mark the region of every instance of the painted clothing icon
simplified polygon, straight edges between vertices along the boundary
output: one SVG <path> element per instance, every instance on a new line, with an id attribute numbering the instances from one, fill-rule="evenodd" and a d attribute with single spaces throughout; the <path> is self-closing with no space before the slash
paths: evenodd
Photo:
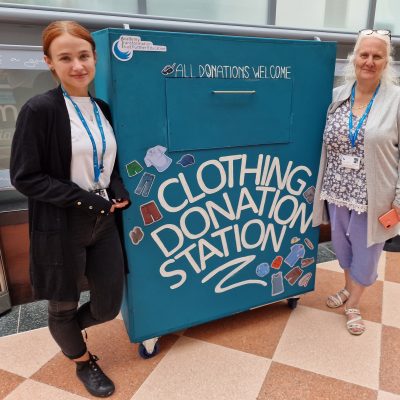
<path id="1" fill-rule="evenodd" d="M 140 195 L 144 197 L 148 197 L 149 194 L 152 186 L 155 179 L 155 175 L 145 172 L 142 176 L 134 192 L 136 195 Z"/>
<path id="2" fill-rule="evenodd" d="M 167 150 L 166 148 L 160 145 L 158 145 L 149 149 L 148 149 L 144 160 L 147 167 L 154 166 L 158 172 L 162 172 L 166 170 L 170 165 L 173 160 L 164 154 Z"/>
<path id="3" fill-rule="evenodd" d="M 293 244 L 295 245 L 291 246 L 291 251 L 287 257 L 285 258 L 284 262 L 292 268 L 297 262 L 299 259 L 304 257 L 305 253 L 305 249 L 303 245 L 301 244 Z"/>
<path id="4" fill-rule="evenodd" d="M 312 274 L 313 273 L 309 272 L 302 277 L 301 278 L 298 283 L 299 286 L 306 287 L 308 284 L 312 276 Z"/>
<path id="5" fill-rule="evenodd" d="M 137 160 L 134 160 L 132 161 L 126 165 L 126 169 L 129 177 L 132 177 L 138 174 L 143 171 L 143 167 L 141 165 Z"/>
<path id="6" fill-rule="evenodd" d="M 132 244 L 136 245 L 140 243 L 144 236 L 143 230 L 140 227 L 136 226 L 129 232 L 129 236 L 131 240 Z"/>
<path id="7" fill-rule="evenodd" d="M 256 268 L 256 272 L 257 276 L 261 277 L 261 278 L 266 276 L 270 271 L 270 267 L 268 263 L 260 263 Z"/>
<path id="8" fill-rule="evenodd" d="M 175 69 L 176 63 L 171 64 L 173 65 L 167 65 L 162 69 L 161 73 L 166 76 L 167 75 L 169 75 L 175 71 Z"/>
<path id="9" fill-rule="evenodd" d="M 309 249 L 312 250 L 314 249 L 314 246 L 310 239 L 306 238 L 305 237 L 304 242 Z"/>
<path id="10" fill-rule="evenodd" d="M 177 162 L 177 164 L 179 164 L 183 167 L 187 167 L 194 164 L 195 163 L 195 159 L 193 155 L 191 154 L 184 154 Z"/>
<path id="11" fill-rule="evenodd" d="M 162 219 L 162 216 L 155 202 L 151 200 L 151 202 L 141 205 L 140 208 L 141 214 L 145 225 L 149 225 L 153 223 Z"/>
<path id="12" fill-rule="evenodd" d="M 296 237 L 293 237 L 291 240 L 291 244 L 294 244 L 300 241 L 300 238 Z"/>
<path id="13" fill-rule="evenodd" d="M 271 267 L 275 269 L 279 269 L 281 266 L 283 261 L 283 257 L 281 256 L 276 256 L 274 260 L 272 261 L 271 266 Z"/>
<path id="14" fill-rule="evenodd" d="M 315 260 L 313 256 L 312 258 L 306 258 L 301 261 L 301 266 L 304 267 L 308 267 L 308 266 L 313 264 Z"/>
<path id="15" fill-rule="evenodd" d="M 272 292 L 272 296 L 275 296 L 280 294 L 284 292 L 284 286 L 283 281 L 282 272 L 278 272 L 274 274 L 273 274 L 271 278 Z"/>
<path id="16" fill-rule="evenodd" d="M 316 187 L 312 186 L 308 188 L 307 188 L 303 194 L 303 196 L 307 202 L 307 203 L 312 204 L 314 199 L 315 193 L 315 188 Z"/>
<path id="17" fill-rule="evenodd" d="M 293 286 L 299 278 L 303 273 L 303 271 L 300 267 L 296 267 L 291 270 L 285 275 L 285 279 L 289 282 L 289 284 Z"/>

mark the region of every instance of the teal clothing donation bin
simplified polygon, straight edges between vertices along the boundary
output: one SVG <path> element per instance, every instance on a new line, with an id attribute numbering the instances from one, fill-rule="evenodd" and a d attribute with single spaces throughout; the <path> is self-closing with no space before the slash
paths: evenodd
<path id="1" fill-rule="evenodd" d="M 295 307 L 298 295 L 314 290 L 318 238 L 319 230 L 311 227 L 312 207 L 327 107 L 331 101 L 336 50 L 335 43 L 149 31 L 108 29 L 94 33 L 98 55 L 95 94 L 110 104 L 118 147 L 118 159 L 121 176 L 132 197 L 132 205 L 123 215 L 124 238 L 129 267 L 126 284 L 123 316 L 131 342 L 140 342 L 191 326 L 284 299 L 293 299 L 291 305 Z"/>

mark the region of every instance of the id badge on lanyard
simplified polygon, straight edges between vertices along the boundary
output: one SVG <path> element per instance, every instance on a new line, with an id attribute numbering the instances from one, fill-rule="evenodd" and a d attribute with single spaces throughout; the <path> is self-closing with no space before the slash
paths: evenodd
<path id="1" fill-rule="evenodd" d="M 361 157 L 350 155 L 343 155 L 342 153 L 341 158 L 341 163 L 342 167 L 351 169 L 358 170 L 360 169 Z"/>
<path id="2" fill-rule="evenodd" d="M 107 190 L 105 189 L 96 189 L 92 191 L 90 192 L 92 192 L 97 195 L 98 195 L 109 201 L 110 201 L 109 197 L 107 193 Z"/>

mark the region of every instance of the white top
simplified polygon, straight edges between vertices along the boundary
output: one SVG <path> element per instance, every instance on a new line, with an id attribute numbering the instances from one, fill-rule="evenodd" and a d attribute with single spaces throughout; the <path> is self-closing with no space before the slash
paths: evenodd
<path id="1" fill-rule="evenodd" d="M 72 160 L 71 161 L 71 180 L 85 190 L 94 190 L 94 184 L 93 148 L 90 138 L 71 101 L 64 96 L 70 119 L 71 127 Z M 104 169 L 99 178 L 99 186 L 102 188 L 107 188 L 110 182 L 110 178 L 115 162 L 117 147 L 112 127 L 104 115 L 98 106 L 106 141 L 106 150 L 103 163 Z M 85 119 L 95 141 L 100 165 L 102 150 L 102 142 L 100 130 L 97 124 L 91 101 L 89 97 L 79 97 L 71 96 L 71 98 L 78 106 Z"/>

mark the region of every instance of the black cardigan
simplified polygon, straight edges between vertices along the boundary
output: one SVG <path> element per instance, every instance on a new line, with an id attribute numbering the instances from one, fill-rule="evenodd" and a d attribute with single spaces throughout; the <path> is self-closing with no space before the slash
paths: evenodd
<path id="1" fill-rule="evenodd" d="M 48 299 L 62 301 L 75 301 L 79 299 L 79 290 L 71 271 L 73 261 L 70 257 L 66 208 L 76 207 L 94 215 L 103 215 L 109 213 L 112 203 L 97 195 L 81 188 L 70 180 L 70 169 L 72 153 L 70 120 L 61 88 L 59 87 L 43 94 L 33 97 L 22 108 L 18 116 L 12 144 L 10 166 L 11 181 L 15 188 L 28 197 L 29 211 L 30 257 L 30 275 L 36 299 Z M 113 198 L 129 199 L 129 194 L 124 187 L 115 164 L 111 177 L 109 189 Z M 108 120 L 111 121 L 111 115 L 107 104 L 96 98 L 97 103 Z"/>

